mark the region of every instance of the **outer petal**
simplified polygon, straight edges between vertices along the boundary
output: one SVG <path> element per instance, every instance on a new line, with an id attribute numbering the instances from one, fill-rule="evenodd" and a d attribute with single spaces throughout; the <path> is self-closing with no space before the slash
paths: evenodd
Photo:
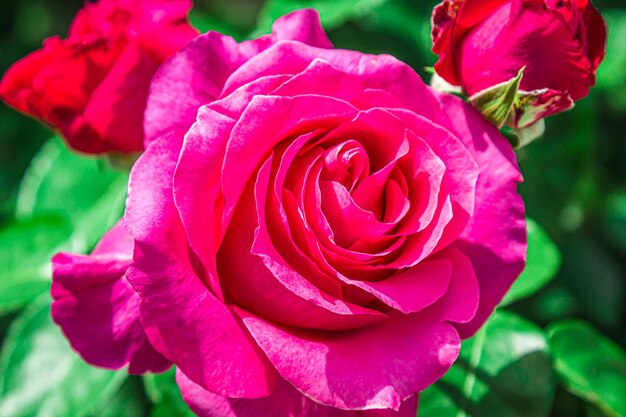
<path id="1" fill-rule="evenodd" d="M 202 388 L 187 378 L 182 372 L 177 371 L 177 381 L 185 400 L 193 411 L 200 417 L 415 417 L 417 410 L 417 396 L 412 397 L 404 402 L 399 411 L 389 410 L 347 411 L 321 405 L 305 397 L 284 380 L 279 380 L 273 393 L 268 397 L 250 400 L 246 399 L 235 399 L 218 396 L 202 389 Z"/>
<path id="2" fill-rule="evenodd" d="M 432 92 L 423 82 L 411 67 L 389 55 L 369 55 L 354 51 L 316 48 L 297 42 L 281 41 L 249 60 L 230 76 L 224 88 L 223 94 L 227 94 L 261 77 L 286 74 L 298 74 L 302 72 L 317 59 L 324 60 L 337 69 L 348 74 L 358 76 L 363 89 L 376 89 L 385 90 L 406 107 L 428 118 L 434 117 L 433 110 L 436 106 L 436 100 Z M 306 92 L 314 94 L 316 85 L 312 83 Z"/>
<path id="3" fill-rule="evenodd" d="M 187 130 L 195 120 L 197 111 L 201 106 L 217 99 L 229 75 L 245 61 L 247 57 L 241 52 L 237 43 L 231 38 L 215 32 L 209 32 L 194 39 L 185 47 L 162 65 L 154 77 L 150 89 L 145 115 L 144 127 L 145 135 L 144 142 L 146 147 L 157 138 L 170 131 L 178 128 Z"/>
<path id="4" fill-rule="evenodd" d="M 246 41 L 241 44 L 242 49 L 246 51 L 248 56 L 252 56 L 257 54 L 278 41 L 287 40 L 298 41 L 313 46 L 321 48 L 332 48 L 333 46 L 322 28 L 318 12 L 313 9 L 301 9 L 293 12 L 277 19 L 272 26 L 272 34 L 264 36 L 254 40 Z"/>
<path id="5" fill-rule="evenodd" d="M 589 2 L 582 16 L 584 25 L 586 27 L 588 56 L 593 72 L 597 69 L 606 54 L 607 40 L 607 27 L 605 22 L 599 12 L 595 9 L 591 3 Z"/>
<path id="6" fill-rule="evenodd" d="M 132 239 L 119 224 L 108 232 L 90 256 L 59 253 L 53 258 L 52 309 L 53 319 L 61 328 L 75 350 L 88 362 L 97 366 L 113 369 L 118 369 L 128 364 L 130 373 L 140 374 L 148 371 L 159 372 L 168 368 L 172 364 L 153 349 L 145 334 L 139 319 L 139 298 L 125 278 L 126 270 L 132 262 Z"/>
<path id="7" fill-rule="evenodd" d="M 198 108 L 217 99 L 220 95 L 228 77 L 246 61 L 276 42 L 284 40 L 293 40 L 321 47 L 332 47 L 319 24 L 319 18 L 314 10 L 308 9 L 291 13 L 277 20 L 273 27 L 273 34 L 259 39 L 238 44 L 231 38 L 215 32 L 210 32 L 196 38 L 164 64 L 153 79 L 144 122 L 146 146 L 162 134 L 174 128 L 188 128 L 194 121 Z"/>
<path id="8" fill-rule="evenodd" d="M 223 395 L 251 398 L 268 395 L 273 388 L 276 378 L 275 371 L 230 308 L 205 286 L 207 272 L 189 249 L 185 234 L 172 199 L 172 176 L 183 138 L 174 132 L 154 142 L 136 163 L 132 170 L 127 204 L 126 223 L 135 240 L 134 266 L 129 270 L 128 279 L 141 297 L 140 311 L 146 333 L 157 350 L 173 361 L 194 381 L 210 391 Z"/>
<path id="9" fill-rule="evenodd" d="M 454 85 L 460 85 L 461 79 L 456 67 L 456 46 L 472 28 L 488 17 L 496 10 L 509 0 L 445 0 L 434 8 L 431 22 L 432 26 L 433 52 L 439 55 L 439 60 L 435 65 L 436 72 L 448 82 Z"/>
<path id="10" fill-rule="evenodd" d="M 452 247 L 448 247 L 434 258 L 436 259 L 441 258 L 446 259 L 453 264 L 453 275 L 449 286 L 445 295 L 438 300 L 430 309 L 439 314 L 442 320 L 459 323 L 467 323 L 474 317 L 477 311 L 479 303 L 479 284 L 475 274 L 473 265 L 469 259 L 462 252 Z"/>
<path id="11" fill-rule="evenodd" d="M 367 410 L 385 408 L 398 410 L 406 399 L 428 387 L 446 372 L 457 357 L 460 346 L 458 334 L 450 324 L 438 322 L 427 314 L 399 315 L 379 324 L 350 332 L 337 333 L 290 330 L 280 328 L 256 317 L 247 316 L 242 320 L 282 377 L 292 384 L 303 394 L 321 404 L 348 410 Z"/>
<path id="12" fill-rule="evenodd" d="M 133 23 L 134 39 L 143 50 L 149 53 L 160 62 L 164 61 L 200 33 L 188 23 L 187 15 L 193 6 L 192 0 L 140 0 L 138 6 L 142 11 L 136 15 L 137 21 Z"/>
<path id="13" fill-rule="evenodd" d="M 474 214 L 461 237 L 454 245 L 472 262 L 480 288 L 480 301 L 476 315 L 468 324 L 456 325 L 463 339 L 469 337 L 485 322 L 524 267 L 526 254 L 526 236 L 524 206 L 521 196 L 517 192 L 517 185 L 522 179 L 515 160 L 514 152 L 505 138 L 475 110 L 455 96 L 441 94 L 442 118 L 447 116 L 449 120 L 441 120 L 442 124 L 446 125 L 462 139 L 478 164 L 480 171 L 476 188 L 476 201 Z"/>
<path id="14" fill-rule="evenodd" d="M 203 106 L 198 113 L 198 120 L 186 134 L 183 146 L 173 179 L 173 195 L 182 223 L 185 227 L 188 243 L 204 265 L 214 271 L 216 253 L 223 235 L 222 229 L 220 203 L 221 195 L 219 184 L 224 151 L 235 120 L 213 110 L 207 106 Z M 221 293 L 219 284 L 215 281 L 209 283 L 213 291 L 217 294 Z"/>
<path id="15" fill-rule="evenodd" d="M 323 29 L 318 12 L 314 9 L 301 9 L 293 12 L 277 19 L 272 27 L 274 42 L 282 40 L 289 40 L 298 41 L 315 47 L 324 48 L 334 48 Z"/>

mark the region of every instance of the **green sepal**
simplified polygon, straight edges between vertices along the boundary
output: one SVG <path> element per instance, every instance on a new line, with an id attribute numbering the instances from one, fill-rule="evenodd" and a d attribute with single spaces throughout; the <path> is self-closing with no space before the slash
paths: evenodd
<path id="1" fill-rule="evenodd" d="M 493 86 L 479 92 L 470 97 L 470 103 L 488 120 L 500 128 L 505 124 L 517 99 L 517 96 L 525 67 L 519 70 L 518 75 L 510 80 Z"/>

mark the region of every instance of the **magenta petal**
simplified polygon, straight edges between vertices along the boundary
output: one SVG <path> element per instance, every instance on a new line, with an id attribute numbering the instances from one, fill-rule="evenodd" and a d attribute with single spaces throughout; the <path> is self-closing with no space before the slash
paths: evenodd
<path id="1" fill-rule="evenodd" d="M 327 96 L 352 102 L 353 98 L 362 91 L 361 84 L 357 78 L 338 69 L 322 59 L 316 58 L 310 62 L 306 68 L 294 75 L 290 76 L 289 80 L 272 92 L 272 95 L 290 96 L 299 95 L 307 92 L 323 96 Z"/>
<path id="2" fill-rule="evenodd" d="M 471 336 L 486 320 L 523 269 L 526 255 L 526 235 L 524 205 L 521 197 L 517 192 L 517 185 L 522 179 L 516 163 L 515 155 L 509 143 L 494 126 L 489 123 L 475 110 L 454 95 L 440 95 L 441 106 L 446 109 L 448 120 L 439 121 L 446 125 L 462 139 L 478 164 L 480 171 L 476 187 L 476 201 L 481 203 L 475 206 L 474 214 L 460 238 L 454 245 L 472 262 L 480 287 L 480 303 L 475 317 L 467 324 L 457 326 L 463 338 Z"/>
<path id="3" fill-rule="evenodd" d="M 203 106 L 198 109 L 195 123 L 187 131 L 174 176 L 174 199 L 187 233 L 189 244 L 205 265 L 213 265 L 216 250 L 223 233 L 223 225 L 221 220 L 223 213 L 222 207 L 216 207 L 220 192 L 221 170 L 227 143 L 237 120 L 254 96 L 272 89 L 283 82 L 283 76 L 260 79 L 237 90 L 227 97 Z M 218 287 L 213 285 L 216 292 Z M 245 178 L 240 179 L 245 182 Z"/>
<path id="4" fill-rule="evenodd" d="M 461 251 L 453 247 L 448 247 L 435 258 L 447 259 L 452 263 L 453 269 L 451 280 L 445 295 L 438 300 L 432 307 L 433 310 L 437 311 L 442 320 L 459 323 L 466 323 L 473 319 L 478 309 L 480 290 L 478 281 L 472 264 L 468 257 L 464 255 Z"/>
<path id="5" fill-rule="evenodd" d="M 289 266 L 281 257 L 273 246 L 265 224 L 265 211 L 261 202 L 257 222 L 254 203 L 251 195 L 247 193 L 247 198 L 241 200 L 218 254 L 220 277 L 226 291 L 236 304 L 276 322 L 304 328 L 313 328 L 329 330 L 345 330 L 364 326 L 387 319 L 385 314 L 356 305 L 351 304 L 326 294 Z M 268 169 L 271 163 L 269 159 L 261 170 L 257 184 L 257 190 L 262 190 L 260 198 L 267 194 Z"/>
<path id="6" fill-rule="evenodd" d="M 231 38 L 215 32 L 209 32 L 194 39 L 184 48 L 163 64 L 154 77 L 150 89 L 144 123 L 145 136 L 144 143 L 146 147 L 153 141 L 165 133 L 177 128 L 187 130 L 195 120 L 198 108 L 203 105 L 215 100 L 219 95 L 229 75 L 245 61 L 246 57 L 240 52 L 238 44 Z"/>
<path id="7" fill-rule="evenodd" d="M 272 33 L 271 37 L 274 43 L 283 40 L 289 40 L 298 41 L 315 47 L 324 48 L 333 48 L 333 46 L 322 28 L 318 12 L 313 9 L 301 9 L 293 12 L 277 19 L 272 26 Z"/>
<path id="8" fill-rule="evenodd" d="M 153 79 L 147 106 L 144 125 L 146 146 L 155 139 L 171 129 L 181 128 L 186 130 L 194 121 L 198 108 L 215 100 L 221 96 L 224 85 L 231 74 L 249 59 L 279 41 L 296 41 L 322 48 L 333 48 L 322 28 L 317 12 L 311 9 L 305 9 L 283 16 L 274 23 L 272 34 L 258 39 L 237 44 L 233 39 L 215 32 L 209 32 L 199 36 L 190 42 L 179 52 L 163 64 Z"/>
<path id="9" fill-rule="evenodd" d="M 399 109 L 393 109 L 389 111 L 400 118 L 406 123 L 408 128 L 419 137 L 422 137 L 444 164 L 446 169 L 440 190 L 445 189 L 450 195 L 454 216 L 451 222 L 451 226 L 443 240 L 438 243 L 440 248 L 453 241 L 463 229 L 467 221 L 473 213 L 475 202 L 479 201 L 474 194 L 479 168 L 474 158 L 460 138 L 436 123 L 412 112 Z"/>
<path id="10" fill-rule="evenodd" d="M 371 236 L 376 237 L 382 236 L 391 229 L 395 225 L 380 222 L 372 211 L 366 210 L 359 206 L 353 199 L 349 192 L 343 185 L 333 181 L 321 181 L 320 188 L 322 195 L 322 211 L 333 229 L 336 243 L 342 247 L 350 247 L 354 242 L 360 238 Z"/>
<path id="11" fill-rule="evenodd" d="M 356 114 L 356 109 L 347 102 L 329 97 L 313 95 L 303 95 L 291 97 L 269 96 L 258 95 L 253 98 L 233 129 L 226 150 L 222 167 L 222 188 L 224 195 L 224 216 L 227 220 L 232 213 L 241 194 L 252 174 L 258 170 L 263 159 L 272 148 L 289 136 L 300 133 L 307 133 L 312 129 L 332 128 Z"/>
<path id="12" fill-rule="evenodd" d="M 417 312 L 432 304 L 444 295 L 449 286 L 453 270 L 450 262 L 444 259 L 424 261 L 413 267 L 383 280 L 374 282 L 359 281 L 343 278 L 344 282 L 362 289 L 375 296 L 389 306 L 406 314 Z"/>
<path id="13" fill-rule="evenodd" d="M 168 368 L 172 364 L 153 349 L 147 338 L 139 319 L 139 298 L 125 278 L 125 273 L 132 261 L 132 238 L 125 231 L 123 225 L 119 224 L 106 234 L 98 246 L 91 255 L 57 254 L 53 259 L 53 280 L 51 292 L 53 297 L 52 312 L 53 319 L 61 328 L 75 350 L 89 363 L 109 369 L 118 369 L 128 364 L 130 373 L 139 374 L 149 371 L 159 372 Z"/>
<path id="14" fill-rule="evenodd" d="M 231 92 L 243 85 L 262 77 L 283 74 L 298 74 L 305 70 L 315 60 L 324 60 L 331 66 L 347 74 L 358 76 L 363 89 L 376 89 L 385 90 L 392 95 L 402 104 L 412 110 L 429 118 L 433 118 L 437 102 L 431 89 L 427 87 L 411 67 L 389 55 L 369 55 L 354 51 L 331 49 L 319 49 L 297 42 L 282 41 L 277 43 L 249 60 L 234 72 L 225 85 L 223 95 Z M 309 87 L 301 92 L 315 94 L 315 83 L 311 83 Z"/>
<path id="15" fill-rule="evenodd" d="M 172 133 L 154 142 L 138 160 L 131 173 L 125 221 L 135 240 L 134 266 L 128 271 L 128 279 L 141 297 L 140 312 L 146 333 L 156 349 L 174 362 L 194 381 L 213 392 L 234 397 L 257 397 L 269 395 L 277 378 L 274 370 L 234 313 L 206 287 L 201 277 L 206 273 L 189 249 L 183 228 L 172 200 L 171 179 L 183 138 Z"/>
<path id="16" fill-rule="evenodd" d="M 213 110 L 208 106 L 202 106 L 198 112 L 197 120 L 186 134 L 173 180 L 173 191 L 174 201 L 185 229 L 188 243 L 206 267 L 210 268 L 215 277 L 215 255 L 223 234 L 221 220 L 222 212 L 215 202 L 219 200 L 220 188 L 220 171 L 227 140 L 236 121 Z M 219 283 L 215 279 L 209 283 L 214 292 L 219 293 Z"/>
<path id="17" fill-rule="evenodd" d="M 402 406 L 402 401 L 423 390 L 441 377 L 447 371 L 458 355 L 460 341 L 456 331 L 450 324 L 438 322 L 428 315 L 414 314 L 409 316 L 400 315 L 379 324 L 349 332 L 339 333 L 304 331 L 281 329 L 256 317 L 244 317 L 244 323 L 280 374 L 284 378 L 308 397 L 319 403 L 342 409 L 365 409 L 388 408 L 397 410 Z"/>
<path id="18" fill-rule="evenodd" d="M 206 391 L 186 377 L 182 372 L 177 371 L 176 379 L 184 399 L 195 413 L 200 417 L 415 417 L 417 409 L 417 399 L 416 395 L 404 401 L 399 411 L 386 409 L 378 410 L 354 411 L 347 411 L 321 405 L 305 397 L 284 380 L 279 380 L 272 394 L 268 397 L 257 399 L 236 399 L 219 396 Z"/>

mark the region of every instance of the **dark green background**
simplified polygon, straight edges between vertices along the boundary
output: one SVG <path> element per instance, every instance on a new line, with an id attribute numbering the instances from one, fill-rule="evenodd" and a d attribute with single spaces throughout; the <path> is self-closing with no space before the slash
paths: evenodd
<path id="1" fill-rule="evenodd" d="M 598 73 L 598 85 L 572 111 L 548 119 L 545 136 L 517 153 L 526 182 L 520 188 L 526 202 L 528 216 L 534 219 L 557 245 L 563 262 L 556 278 L 538 292 L 509 306 L 508 310 L 528 319 L 543 327 L 566 318 L 583 319 L 622 347 L 626 346 L 626 6 L 622 0 L 600 0 L 593 2 L 608 21 L 610 37 L 607 56 Z M 309 5 L 319 9 L 331 38 L 337 47 L 373 53 L 390 53 L 410 64 L 427 80 L 424 68 L 434 63 L 436 57 L 430 53 L 429 18 L 434 2 L 418 0 L 363 0 L 271 1 L 267 4 L 254 0 L 205 0 L 197 2 L 191 19 L 201 30 L 216 29 L 242 39 L 268 30 L 271 19 L 292 8 Z M 45 37 L 55 34 L 64 35 L 73 16 L 83 2 L 75 0 L 3 0 L 0 9 L 0 72 L 4 72 L 14 61 L 40 46 Z M 21 180 L 34 155 L 51 136 L 50 130 L 0 104 L 0 231 L 14 224 L 14 213 Z M 548 405 L 553 416 L 602 416 L 602 407 L 588 406 L 583 395 L 572 395 L 577 391 L 561 382 L 556 384 L 556 400 Z M 138 378 L 127 380 L 116 401 L 126 401 L 134 411 L 126 415 L 144 415 L 151 406 Z M 0 317 L 0 337 L 2 337 L 22 309 L 12 309 Z M 147 390 L 152 401 L 158 404 L 176 393 L 153 388 Z M 0 250 L 8 252 L 21 245 L 19 232 L 13 240 L 6 240 Z M 153 416 L 182 415 L 160 405 L 150 411 Z M 481 411 L 470 410 L 467 415 L 481 416 Z M 113 411 L 94 415 L 122 415 Z M 19 256 L 28 258 L 29 252 L 22 251 Z M 146 383 L 156 385 L 158 377 Z M 0 264 L 0 279 L 4 273 Z"/>

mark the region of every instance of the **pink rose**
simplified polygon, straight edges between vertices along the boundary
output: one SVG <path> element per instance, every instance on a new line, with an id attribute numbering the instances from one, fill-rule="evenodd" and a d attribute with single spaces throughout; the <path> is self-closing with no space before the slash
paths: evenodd
<path id="1" fill-rule="evenodd" d="M 152 347 L 178 367 L 177 381 L 187 402 L 198 415 L 216 417 L 334 417 L 415 416 L 418 393 L 440 378 L 457 358 L 461 338 L 470 337 L 488 317 L 524 266 L 526 243 L 523 203 L 515 188 L 521 179 L 511 147 L 496 129 L 459 98 L 438 93 L 427 87 L 410 67 L 393 58 L 332 49 L 315 13 L 308 9 L 278 19 L 272 35 L 240 44 L 215 32 L 198 37 L 163 65 L 153 80 L 145 120 L 147 149 L 132 169 L 125 223 L 135 240 L 134 255 L 126 277 L 140 298 L 139 308 L 128 320 L 139 318 Z"/>
<path id="2" fill-rule="evenodd" d="M 66 40 L 55 37 L 46 40 L 42 49 L 32 53 L 16 63 L 5 73 L 0 84 L 0 98 L 18 110 L 35 117 L 60 130 L 72 147 L 85 153 L 120 152 L 125 153 L 143 150 L 142 119 L 151 78 L 161 63 L 197 35 L 197 31 L 190 26 L 186 17 L 191 5 L 190 0 L 101 0 L 96 3 L 87 3 L 75 18 Z"/>
<path id="3" fill-rule="evenodd" d="M 440 57 L 435 66 L 438 75 L 454 86 L 461 86 L 469 96 L 516 77 L 521 68 L 525 67 L 520 87 L 532 107 L 526 114 L 517 114 L 514 127 L 525 127 L 544 117 L 571 108 L 574 102 L 586 96 L 595 82 L 595 72 L 604 57 L 606 48 L 606 26 L 602 17 L 588 0 L 445 0 L 433 10 L 433 51 Z"/>

